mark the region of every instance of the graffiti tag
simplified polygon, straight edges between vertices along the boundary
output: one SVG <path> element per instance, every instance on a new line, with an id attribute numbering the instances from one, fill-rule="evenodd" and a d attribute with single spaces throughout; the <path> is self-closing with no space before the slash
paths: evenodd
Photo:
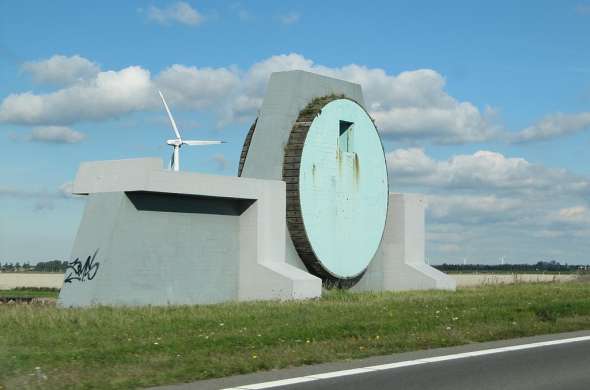
<path id="1" fill-rule="evenodd" d="M 100 263 L 95 261 L 98 252 L 98 248 L 93 255 L 87 257 L 86 261 L 83 263 L 77 258 L 73 261 L 68 263 L 66 270 L 66 274 L 65 278 L 64 283 L 71 283 L 75 280 L 82 282 L 89 281 L 95 277 L 99 267 Z"/>

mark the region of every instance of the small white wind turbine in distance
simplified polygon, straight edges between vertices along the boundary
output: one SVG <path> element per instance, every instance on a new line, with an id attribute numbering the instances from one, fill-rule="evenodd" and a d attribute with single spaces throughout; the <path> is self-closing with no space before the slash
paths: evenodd
<path id="1" fill-rule="evenodd" d="M 198 146 L 217 144 L 225 143 L 225 141 L 216 141 L 194 140 L 182 140 L 182 139 L 173 117 L 165 99 L 161 91 L 157 90 L 160 96 L 171 123 L 174 132 L 176 136 L 176 139 L 168 140 L 165 142 L 169 145 L 173 146 L 173 153 L 171 159 L 170 168 L 174 171 L 179 171 L 180 164 L 179 159 L 179 150 L 183 145 Z"/>

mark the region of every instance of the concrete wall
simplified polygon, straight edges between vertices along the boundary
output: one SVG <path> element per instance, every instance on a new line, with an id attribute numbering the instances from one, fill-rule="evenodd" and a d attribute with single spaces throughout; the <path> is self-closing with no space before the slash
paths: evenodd
<path id="1" fill-rule="evenodd" d="M 239 215 L 225 215 L 216 210 L 201 212 L 156 211 L 136 208 L 127 193 L 121 192 L 93 194 L 89 196 L 87 206 L 71 257 L 83 259 L 98 250 L 96 260 L 100 266 L 93 281 L 84 281 L 84 288 L 71 288 L 68 283 L 59 298 L 65 303 L 88 302 L 104 304 L 160 305 L 165 304 L 213 303 L 237 299 L 239 263 Z M 158 194 L 166 197 L 171 204 L 179 201 L 178 195 Z M 198 204 L 199 200 L 195 198 L 194 203 Z M 232 199 L 223 200 L 229 203 Z"/>
<path id="2" fill-rule="evenodd" d="M 456 288 L 456 282 L 446 274 L 439 271 L 425 263 L 425 217 L 424 213 L 425 203 L 422 195 L 416 194 L 401 194 L 391 193 L 389 199 L 389 205 L 385 230 L 381 244 L 376 254 L 363 277 L 353 289 L 357 291 L 393 291 L 435 289 L 447 289 L 452 290 Z"/>
<path id="3" fill-rule="evenodd" d="M 164 171 L 161 160 L 139 159 L 82 164 L 74 184 L 74 193 L 90 195 L 75 242 L 71 258 L 81 261 L 66 272 L 66 282 L 60 294 L 59 303 L 64 306 L 85 306 L 95 304 L 120 305 L 149 305 L 214 303 L 232 300 L 312 298 L 321 295 L 321 280 L 285 263 L 285 186 L 284 182 Z"/>

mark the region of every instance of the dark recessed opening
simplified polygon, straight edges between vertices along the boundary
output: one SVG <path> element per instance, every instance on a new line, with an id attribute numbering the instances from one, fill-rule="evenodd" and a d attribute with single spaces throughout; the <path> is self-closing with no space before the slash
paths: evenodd
<path id="1" fill-rule="evenodd" d="M 340 152 L 352 152 L 352 138 L 351 136 L 354 123 L 353 122 L 343 121 L 341 120 L 339 123 L 339 139 L 338 144 Z"/>
<path id="2" fill-rule="evenodd" d="M 138 211 L 148 211 L 173 212 L 225 215 L 239 216 L 256 200 L 204 196 L 181 194 L 161 193 L 141 191 L 125 192 L 129 199 Z"/>

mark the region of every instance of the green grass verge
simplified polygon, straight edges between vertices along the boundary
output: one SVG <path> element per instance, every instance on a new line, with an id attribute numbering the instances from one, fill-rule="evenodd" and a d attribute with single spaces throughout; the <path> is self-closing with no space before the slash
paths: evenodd
<path id="1" fill-rule="evenodd" d="M 126 308 L 60 309 L 55 307 L 24 305 L 3 306 L 0 310 L 0 381 L 6 388 L 127 388 L 181 382 L 284 367 L 366 357 L 376 355 L 556 332 L 590 329 L 590 283 L 523 284 L 463 289 L 453 293 L 436 291 L 402 293 L 356 294 L 334 291 L 319 300 L 302 302 L 263 302 L 202 306 L 155 308 Z"/>
<path id="2" fill-rule="evenodd" d="M 38 297 L 57 298 L 59 294 L 59 289 L 45 289 L 27 288 L 19 289 L 4 290 L 0 290 L 0 297 Z"/>

